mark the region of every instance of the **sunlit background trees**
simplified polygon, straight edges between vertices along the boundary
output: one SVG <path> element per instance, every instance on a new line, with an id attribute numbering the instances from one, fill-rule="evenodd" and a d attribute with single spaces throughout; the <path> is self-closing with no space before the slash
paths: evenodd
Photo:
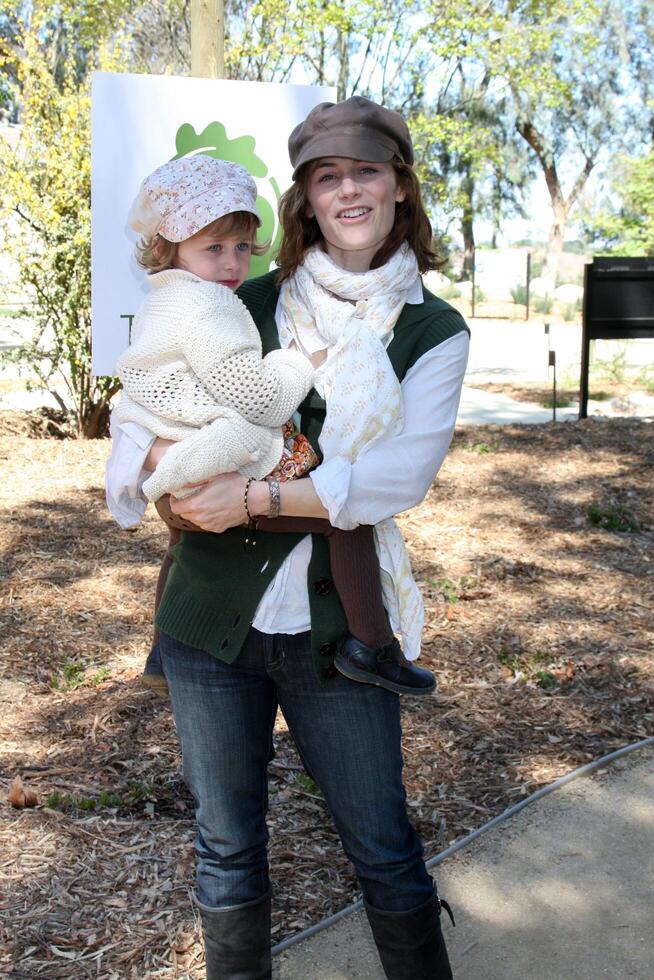
<path id="1" fill-rule="evenodd" d="M 541 275 L 555 287 L 562 250 L 571 239 L 589 251 L 650 254 L 654 246 L 654 11 L 649 0 L 450 0 L 422 3 L 411 0 L 226 0 L 226 74 L 230 78 L 334 84 L 340 98 L 362 93 L 401 111 L 409 120 L 416 146 L 418 166 L 434 222 L 446 244 L 462 251 L 461 277 L 468 274 L 477 238 L 494 245 L 508 237 L 514 217 L 529 218 L 535 187 L 552 212 Z M 0 186 L 4 249 L 13 259 L 35 328 L 33 340 L 18 352 L 45 385 L 58 373 L 68 388 L 77 432 L 93 435 L 102 432 L 114 383 L 89 377 L 89 87 L 91 71 L 98 67 L 137 72 L 187 74 L 190 66 L 190 0 L 137 3 L 119 0 L 13 3 L 0 0 L 0 112 L 4 120 Z"/>

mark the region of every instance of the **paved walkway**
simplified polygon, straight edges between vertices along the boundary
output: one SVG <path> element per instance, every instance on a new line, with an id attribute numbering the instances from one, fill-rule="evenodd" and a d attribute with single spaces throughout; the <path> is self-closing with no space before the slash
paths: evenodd
<path id="1" fill-rule="evenodd" d="M 552 322 L 549 335 L 545 335 L 542 322 L 532 321 L 528 323 L 486 320 L 473 320 L 470 354 L 466 379 L 470 384 L 494 381 L 538 382 L 546 386 L 551 385 L 551 370 L 548 366 L 549 349 L 556 350 L 559 382 L 566 375 L 578 379 L 581 344 L 581 330 L 578 325 Z M 464 386 L 458 421 L 458 425 L 487 424 L 540 424 L 552 421 L 552 412 L 535 404 L 515 401 L 507 396 Z M 0 409 L 32 410 L 42 405 L 57 407 L 55 399 L 46 393 L 19 390 L 0 391 Z M 650 362 L 654 348 L 654 342 L 638 341 L 639 346 L 630 348 L 631 356 L 640 358 L 645 363 Z M 557 422 L 578 418 L 577 406 L 557 410 Z M 15 341 L 7 326 L 3 331 L 0 323 L 0 348 L 14 345 Z M 611 414 L 607 403 L 589 403 L 589 413 Z M 17 380 L 16 368 L 5 368 L 0 374 L 0 381 Z M 644 414 L 652 414 L 649 407 Z M 16 322 L 11 321 L 12 331 Z"/>
<path id="2" fill-rule="evenodd" d="M 533 403 L 517 401 L 503 394 L 468 387 L 464 385 L 457 420 L 457 425 L 486 424 L 542 424 L 553 420 L 552 411 Z M 556 414 L 557 421 L 578 419 L 578 406 L 574 405 L 564 409 L 558 408 Z"/>
<path id="3" fill-rule="evenodd" d="M 458 920 L 454 930 L 443 916 L 455 980 L 650 980 L 654 975 L 654 751 L 644 749 L 618 761 L 594 776 L 578 779 L 501 824 L 438 867 L 439 891 L 450 900 Z M 384 980 L 363 914 L 357 912 L 275 958 L 275 980 Z"/>

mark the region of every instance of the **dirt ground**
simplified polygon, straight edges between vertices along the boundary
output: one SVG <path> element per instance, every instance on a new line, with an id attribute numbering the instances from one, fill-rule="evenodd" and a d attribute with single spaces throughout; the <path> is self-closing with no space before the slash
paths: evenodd
<path id="1" fill-rule="evenodd" d="M 193 911 L 193 806 L 181 780 L 179 754 L 168 705 L 139 687 L 138 674 L 148 646 L 153 591 L 165 533 L 151 514 L 135 532 L 120 531 L 104 505 L 102 478 L 108 443 L 31 438 L 26 417 L 4 413 L 0 424 L 0 549 L 0 736 L 2 740 L 0 814 L 0 975 L 15 978 L 200 978 L 203 974 L 197 919 Z M 428 611 L 423 662 L 438 672 L 438 695 L 403 703 L 405 770 L 410 810 L 429 856 L 544 783 L 623 744 L 654 734 L 653 509 L 654 424 L 617 419 L 539 426 L 458 429 L 449 457 L 424 504 L 401 519 Z M 304 775 L 280 716 L 271 771 L 270 832 L 275 895 L 274 938 L 277 942 L 351 902 L 357 886 L 317 787 Z M 35 808 L 14 808 L 5 798 L 16 775 L 39 799 Z"/>
<path id="2" fill-rule="evenodd" d="M 494 393 L 505 395 L 517 401 L 531 403 L 546 407 L 551 407 L 552 401 L 552 386 L 543 384 L 539 382 L 514 382 L 510 381 L 488 382 L 477 382 L 473 379 L 466 382 L 468 387 L 477 388 Z M 624 382 L 620 383 L 604 379 L 601 383 L 590 384 L 589 398 L 593 400 L 608 402 L 613 398 L 626 398 L 635 391 L 639 391 L 643 387 L 634 382 L 630 383 Z M 563 407 L 579 401 L 579 386 L 569 387 L 559 385 L 557 392 L 557 406 Z"/>

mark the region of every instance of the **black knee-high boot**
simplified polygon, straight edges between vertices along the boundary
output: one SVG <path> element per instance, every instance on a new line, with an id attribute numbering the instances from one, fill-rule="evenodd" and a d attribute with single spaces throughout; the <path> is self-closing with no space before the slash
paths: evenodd
<path id="1" fill-rule="evenodd" d="M 440 901 L 435 891 L 432 897 L 422 905 L 404 912 L 388 912 L 376 909 L 364 902 L 365 908 L 386 977 L 390 980 L 452 980 L 452 973 L 446 947 L 441 928 L 441 911 L 444 907 L 454 922 L 449 905 Z"/>
<path id="2" fill-rule="evenodd" d="M 269 893 L 265 898 L 229 908 L 211 908 L 198 903 L 203 926 L 207 980 L 270 980 L 271 970 L 270 932 L 271 926 L 271 898 Z"/>

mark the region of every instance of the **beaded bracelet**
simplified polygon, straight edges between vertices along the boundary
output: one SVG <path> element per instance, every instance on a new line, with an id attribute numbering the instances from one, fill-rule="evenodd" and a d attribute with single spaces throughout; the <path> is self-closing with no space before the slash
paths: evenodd
<path id="1" fill-rule="evenodd" d="M 249 477 L 246 482 L 244 494 L 244 507 L 248 521 L 249 528 L 256 528 L 257 524 L 257 519 L 253 517 L 249 509 L 248 500 L 248 496 L 250 487 L 255 478 L 253 477 Z"/>

